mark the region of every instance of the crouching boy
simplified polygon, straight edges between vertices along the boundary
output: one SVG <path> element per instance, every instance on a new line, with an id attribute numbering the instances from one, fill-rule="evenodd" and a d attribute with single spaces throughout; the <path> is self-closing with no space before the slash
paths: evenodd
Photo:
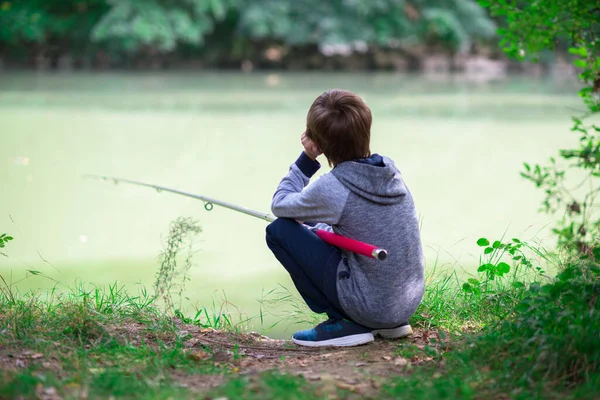
<path id="1" fill-rule="evenodd" d="M 292 338 L 296 344 L 307 346 L 353 346 L 373 341 L 375 336 L 387 338 L 399 338 L 413 333 L 408 321 L 422 300 L 424 289 L 424 261 L 417 216 L 412 196 L 392 160 L 370 151 L 371 111 L 358 95 L 342 90 L 330 90 L 317 98 L 309 109 L 305 133 L 300 137 L 304 150 L 279 185 L 272 199 L 272 213 L 279 218 L 267 227 L 267 244 L 279 261 L 289 273 L 299 293 L 312 311 L 327 314 L 328 320 L 309 330 L 296 332 Z M 307 226 L 325 228 L 339 234 L 384 248 L 388 251 L 388 259 L 381 261 L 341 250 L 322 241 Z M 321 166 L 316 160 L 320 153 L 324 155 L 333 169 L 309 185 L 309 180 Z"/>

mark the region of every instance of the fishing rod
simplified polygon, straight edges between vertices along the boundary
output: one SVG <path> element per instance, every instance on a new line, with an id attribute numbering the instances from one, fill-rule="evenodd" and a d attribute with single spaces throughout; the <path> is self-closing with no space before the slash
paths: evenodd
<path id="1" fill-rule="evenodd" d="M 211 211 L 216 205 L 270 222 L 275 221 L 277 217 L 271 214 L 260 212 L 206 196 L 199 195 L 148 183 L 132 180 L 106 176 L 96 175 L 84 175 L 85 178 L 107 181 L 111 181 L 117 184 L 122 183 L 151 188 L 160 193 L 164 191 L 200 200 L 204 203 L 205 210 Z M 382 261 L 387 258 L 387 251 L 376 246 L 321 229 L 314 229 L 313 227 L 312 231 L 320 238 L 327 243 L 345 250 Z"/>

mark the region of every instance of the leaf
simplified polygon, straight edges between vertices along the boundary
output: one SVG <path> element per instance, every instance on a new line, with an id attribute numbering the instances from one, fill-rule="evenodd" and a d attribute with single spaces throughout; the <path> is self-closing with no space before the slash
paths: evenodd
<path id="1" fill-rule="evenodd" d="M 495 249 L 497 249 L 501 247 L 501 242 L 497 240 L 493 243 L 492 247 Z"/>
<path id="2" fill-rule="evenodd" d="M 490 267 L 493 267 L 493 265 L 488 263 L 489 264 L 484 264 L 479 267 L 477 271 L 480 272 L 484 272 L 490 270 Z"/>
<path id="3" fill-rule="evenodd" d="M 586 48 L 582 47 L 576 48 L 572 47 L 567 51 L 571 54 L 578 55 L 582 57 L 586 57 L 588 56 L 588 52 Z"/>
<path id="4" fill-rule="evenodd" d="M 586 60 L 582 59 L 578 59 L 574 61 L 573 64 L 575 67 L 584 69 L 588 67 L 588 64 Z"/>
<path id="5" fill-rule="evenodd" d="M 518 281 L 514 281 L 516 282 L 513 282 L 511 286 L 515 288 L 520 289 L 525 287 L 524 283 Z"/>
<path id="6" fill-rule="evenodd" d="M 472 291 L 471 285 L 468 283 L 464 283 L 462 287 L 463 292 L 467 293 L 471 293 Z"/>
<path id="7" fill-rule="evenodd" d="M 541 285 L 539 283 L 535 282 L 531 284 L 529 290 L 534 293 L 536 293 L 540 291 L 541 289 Z"/>
<path id="8" fill-rule="evenodd" d="M 500 273 L 505 274 L 509 272 L 510 270 L 510 265 L 504 262 L 500 262 L 497 266 L 498 270 Z"/>
<path id="9" fill-rule="evenodd" d="M 13 237 L 9 236 L 7 236 L 3 239 L 6 241 L 9 241 L 13 240 Z"/>
<path id="10" fill-rule="evenodd" d="M 484 254 L 486 254 L 486 255 L 491 253 L 495 250 L 491 247 L 487 247 L 486 249 L 485 247 Z"/>
<path id="11" fill-rule="evenodd" d="M 489 245 L 490 243 L 488 239 L 484 238 L 480 238 L 477 242 L 477 245 L 481 247 L 484 247 Z"/>
<path id="12" fill-rule="evenodd" d="M 515 311 L 519 312 L 520 313 L 525 313 L 530 309 L 530 305 L 529 304 L 525 302 L 521 302 L 515 307 Z"/>
<path id="13" fill-rule="evenodd" d="M 558 279 L 564 282 L 572 279 L 576 276 L 575 269 L 571 267 L 565 269 L 559 274 L 557 275 Z"/>
<path id="14" fill-rule="evenodd" d="M 468 281 L 468 283 L 474 286 L 478 286 L 480 285 L 480 281 L 477 281 L 479 280 L 473 278 L 469 278 Z"/>
<path id="15" fill-rule="evenodd" d="M 593 93 L 593 88 L 591 87 L 585 87 L 579 91 L 579 96 L 583 98 L 587 97 Z M 582 122 L 580 120 L 576 125 L 577 128 L 582 125 Z M 582 130 L 580 129 L 575 129 L 578 130 Z M 585 132 L 585 130 L 582 131 Z"/>

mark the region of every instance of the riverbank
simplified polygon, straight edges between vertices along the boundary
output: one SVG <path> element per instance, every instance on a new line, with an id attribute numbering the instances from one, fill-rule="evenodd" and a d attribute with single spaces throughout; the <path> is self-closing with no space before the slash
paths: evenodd
<path id="1" fill-rule="evenodd" d="M 433 273 L 429 275 L 426 294 L 421 306 L 410 322 L 416 330 L 412 337 L 398 341 L 378 340 L 374 343 L 350 349 L 311 349 L 296 347 L 287 340 L 272 340 L 258 333 L 247 332 L 227 314 L 187 318 L 178 313 L 166 313 L 157 307 L 154 297 L 147 292 L 132 296 L 116 285 L 104 288 L 79 286 L 68 293 L 18 294 L 5 284 L 0 291 L 0 397 L 53 399 L 70 398 L 198 398 L 303 399 L 344 398 L 597 398 L 599 391 L 600 346 L 596 335 L 600 329 L 599 268 L 588 260 L 561 263 L 561 273 L 552 280 L 531 265 L 509 266 L 498 259 L 505 253 L 495 250 L 479 277 L 463 282 L 453 274 Z M 501 244 L 487 245 L 483 239 L 480 245 L 498 249 Z M 519 244 L 513 241 L 513 247 L 503 247 L 508 253 Z"/>

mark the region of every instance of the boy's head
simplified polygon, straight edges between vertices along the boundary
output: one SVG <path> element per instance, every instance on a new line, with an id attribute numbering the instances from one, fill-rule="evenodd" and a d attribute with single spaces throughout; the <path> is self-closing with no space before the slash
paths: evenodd
<path id="1" fill-rule="evenodd" d="M 342 162 L 370 156 L 370 131 L 372 120 L 372 115 L 370 110 L 358 95 L 344 90 L 333 89 L 322 94 L 315 100 L 309 110 L 307 117 L 307 127 L 306 134 L 320 149 L 328 160 L 330 165 L 334 166 Z"/>

